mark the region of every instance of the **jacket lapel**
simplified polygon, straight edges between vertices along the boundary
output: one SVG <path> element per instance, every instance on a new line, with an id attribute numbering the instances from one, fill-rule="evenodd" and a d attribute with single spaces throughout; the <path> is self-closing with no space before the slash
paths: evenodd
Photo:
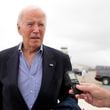
<path id="1" fill-rule="evenodd" d="M 24 108 L 23 106 L 21 106 L 22 110 L 23 108 L 27 109 L 27 107 L 23 98 L 19 90 L 18 85 L 18 79 L 19 65 L 19 55 L 18 48 L 16 48 L 14 52 L 15 53 L 13 53 L 10 55 L 8 56 L 10 56 L 7 62 L 7 73 L 9 82 L 12 88 L 12 92 L 14 96 L 15 100 L 15 103 L 17 100 L 18 105 L 21 104 L 25 103 L 24 104 Z"/>
<path id="2" fill-rule="evenodd" d="M 50 83 L 55 70 L 56 65 L 56 61 L 54 59 L 54 55 L 50 52 L 52 51 L 48 51 L 45 46 L 44 50 L 43 61 L 43 73 L 42 82 L 42 86 L 40 86 L 44 89 L 46 89 Z"/>
<path id="3" fill-rule="evenodd" d="M 16 85 L 17 87 L 17 80 L 18 68 L 18 64 L 19 66 L 18 61 L 18 52 L 14 52 L 16 53 L 12 53 L 12 55 L 10 55 L 9 59 L 7 61 L 7 71 L 8 77 L 12 84 Z"/>
<path id="4" fill-rule="evenodd" d="M 44 46 L 43 55 L 43 71 L 41 88 L 37 99 L 33 107 L 34 108 L 36 106 L 42 106 L 42 104 L 46 105 L 42 102 L 44 101 L 44 97 L 45 93 L 49 92 L 48 88 L 49 86 L 50 83 L 51 85 L 51 80 L 53 80 L 53 76 L 56 66 L 56 61 L 54 59 L 54 55 L 50 52 L 52 51 L 48 50 L 48 48 Z"/>

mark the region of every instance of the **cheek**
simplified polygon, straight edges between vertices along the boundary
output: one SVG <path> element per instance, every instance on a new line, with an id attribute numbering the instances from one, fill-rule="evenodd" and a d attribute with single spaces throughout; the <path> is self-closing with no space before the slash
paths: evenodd
<path id="1" fill-rule="evenodd" d="M 24 34 L 27 36 L 28 36 L 33 32 L 31 30 L 27 30 L 23 32 L 25 33 Z"/>
<path id="2" fill-rule="evenodd" d="M 40 32 L 42 39 L 44 38 L 45 30 Z"/>
<path id="3" fill-rule="evenodd" d="M 44 37 L 44 33 L 42 33 L 41 38 L 41 42 L 43 42 Z"/>
<path id="4" fill-rule="evenodd" d="M 25 27 L 23 27 L 21 31 L 23 35 L 29 35 L 32 31 L 32 29 L 29 29 Z"/>

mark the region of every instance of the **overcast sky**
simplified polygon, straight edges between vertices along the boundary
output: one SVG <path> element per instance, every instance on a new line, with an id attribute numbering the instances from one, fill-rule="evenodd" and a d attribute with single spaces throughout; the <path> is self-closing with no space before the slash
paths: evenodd
<path id="1" fill-rule="evenodd" d="M 44 9 L 47 15 L 47 28 L 44 41 L 44 44 L 59 49 L 62 47 L 68 47 L 68 51 L 73 63 L 76 64 L 76 63 L 80 64 L 96 66 L 94 65 L 106 65 L 110 66 L 110 57 L 109 59 L 110 53 L 110 0 L 2 0 L 0 4 L 0 50 L 2 50 L 6 48 L 11 47 L 17 44 L 21 41 L 21 36 L 18 35 L 16 24 L 18 14 L 20 10 L 24 7 L 28 5 L 37 5 Z"/>

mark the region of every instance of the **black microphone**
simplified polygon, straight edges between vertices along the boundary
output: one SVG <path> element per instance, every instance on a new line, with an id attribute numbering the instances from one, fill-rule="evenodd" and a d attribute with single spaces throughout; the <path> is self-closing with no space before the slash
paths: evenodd
<path id="1" fill-rule="evenodd" d="M 76 88 L 76 85 L 79 84 L 80 84 L 75 73 L 72 71 L 67 71 L 67 73 L 71 81 L 71 87 L 73 90 L 73 95 L 80 94 L 84 92 Z"/>

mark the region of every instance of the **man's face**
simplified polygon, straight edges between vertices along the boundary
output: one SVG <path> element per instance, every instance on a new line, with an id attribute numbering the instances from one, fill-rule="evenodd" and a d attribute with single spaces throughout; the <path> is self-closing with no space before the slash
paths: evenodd
<path id="1" fill-rule="evenodd" d="M 43 13 L 41 12 L 43 11 L 35 10 L 29 10 L 25 12 L 24 12 L 21 18 L 20 24 L 19 22 L 18 25 L 18 30 L 21 35 L 22 35 L 23 39 L 23 43 L 26 48 L 31 48 L 29 47 L 35 48 L 36 48 L 36 49 L 40 47 L 43 41 L 43 39 L 45 31 L 45 24 L 46 26 L 45 21 L 46 23 L 45 18 L 45 17 Z"/>

